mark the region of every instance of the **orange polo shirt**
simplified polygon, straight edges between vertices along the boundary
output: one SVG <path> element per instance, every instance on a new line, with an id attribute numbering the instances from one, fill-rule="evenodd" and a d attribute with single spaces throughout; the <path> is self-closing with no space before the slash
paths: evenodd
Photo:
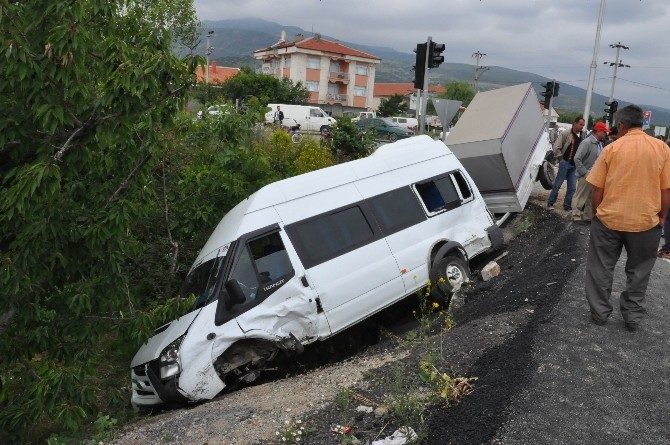
<path id="1" fill-rule="evenodd" d="M 604 190 L 603 200 L 596 210 L 596 216 L 608 229 L 629 232 L 639 232 L 649 230 L 659 224 L 658 214 L 661 209 L 661 189 L 670 189 L 670 148 L 664 142 L 645 134 L 640 128 L 632 128 L 622 137 L 605 147 L 587 177 L 587 182 Z"/>

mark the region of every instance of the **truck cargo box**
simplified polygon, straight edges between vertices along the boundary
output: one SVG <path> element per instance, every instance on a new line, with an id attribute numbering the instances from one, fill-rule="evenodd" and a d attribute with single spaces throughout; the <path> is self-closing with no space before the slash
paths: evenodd
<path id="1" fill-rule="evenodd" d="M 490 211 L 494 213 L 521 212 L 525 207 L 546 156 L 547 151 L 551 149 L 546 127 L 535 92 L 530 82 L 519 85 L 478 93 L 445 139 L 445 143 L 459 159 L 471 176 L 481 193 Z"/>

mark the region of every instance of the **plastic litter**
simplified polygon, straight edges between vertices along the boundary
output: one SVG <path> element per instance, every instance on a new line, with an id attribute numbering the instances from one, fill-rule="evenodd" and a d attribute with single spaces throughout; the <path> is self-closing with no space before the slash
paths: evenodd
<path id="1" fill-rule="evenodd" d="M 378 440 L 371 443 L 371 445 L 403 445 L 410 441 L 418 440 L 418 437 L 414 430 L 410 427 L 402 427 L 397 430 L 391 435 L 382 440 Z"/>
<path id="2" fill-rule="evenodd" d="M 347 433 L 351 432 L 352 428 L 351 426 L 335 425 L 331 426 L 331 431 L 338 434 L 347 434 Z"/>

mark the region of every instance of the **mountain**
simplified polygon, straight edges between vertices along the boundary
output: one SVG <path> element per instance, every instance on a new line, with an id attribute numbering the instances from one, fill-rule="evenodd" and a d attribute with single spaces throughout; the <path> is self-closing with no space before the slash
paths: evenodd
<path id="1" fill-rule="evenodd" d="M 284 30 L 286 34 L 286 40 L 291 40 L 297 33 L 307 37 L 315 34 L 295 26 L 287 26 L 259 19 L 248 18 L 231 20 L 203 21 L 204 30 L 215 32 L 210 39 L 212 50 L 210 58 L 216 60 L 222 66 L 230 66 L 237 67 L 258 65 L 252 55 L 255 50 L 269 47 L 278 41 Z M 376 56 L 382 59 L 376 70 L 376 82 L 412 82 L 413 78 L 412 67 L 415 61 L 415 56 L 412 52 L 404 53 L 391 48 L 365 45 L 351 42 L 340 41 L 342 44 Z M 540 84 L 553 80 L 536 74 L 496 66 L 492 66 L 481 74 L 478 87 L 482 91 L 531 81 L 537 94 L 545 90 Z M 470 83 L 474 80 L 475 65 L 445 62 L 437 69 L 430 70 L 431 83 L 444 85 L 451 81 L 466 81 Z M 586 90 L 566 84 L 561 84 L 559 94 L 552 102 L 553 107 L 559 111 L 576 112 L 584 112 Z M 644 109 L 652 112 L 652 124 L 662 126 L 670 126 L 670 110 L 654 106 L 640 104 Z M 591 100 L 591 109 L 597 119 L 602 117 L 608 97 L 594 93 Z M 204 36 L 198 48 L 201 54 L 205 54 L 206 39 Z M 337 37 L 322 35 L 325 39 L 338 41 Z M 619 109 L 629 102 L 619 101 Z"/>

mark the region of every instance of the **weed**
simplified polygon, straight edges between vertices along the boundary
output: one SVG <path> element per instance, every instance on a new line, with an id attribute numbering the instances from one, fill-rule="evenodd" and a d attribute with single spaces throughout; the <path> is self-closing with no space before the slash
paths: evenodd
<path id="1" fill-rule="evenodd" d="M 340 386 L 338 389 L 335 400 L 336 404 L 342 413 L 342 423 L 345 425 L 349 425 L 351 420 L 350 412 L 351 412 L 352 403 L 354 399 L 354 394 L 350 387 Z"/>
<path id="2" fill-rule="evenodd" d="M 282 429 L 275 432 L 276 437 L 279 443 L 284 444 L 297 444 L 301 442 L 305 436 L 305 427 L 301 424 L 301 420 L 286 420 Z"/>

